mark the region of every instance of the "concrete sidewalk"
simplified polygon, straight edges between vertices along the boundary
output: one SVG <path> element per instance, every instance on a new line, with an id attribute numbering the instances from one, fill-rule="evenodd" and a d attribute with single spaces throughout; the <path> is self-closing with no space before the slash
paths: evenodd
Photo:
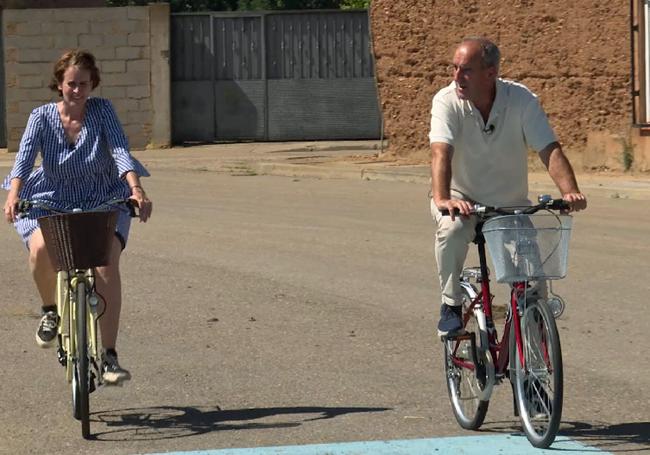
<path id="1" fill-rule="evenodd" d="M 339 178 L 409 182 L 429 186 L 430 172 L 428 164 L 416 165 L 402 164 L 383 154 L 381 141 L 370 140 L 366 141 L 327 141 L 212 144 L 137 151 L 132 153 L 151 170 L 164 169 L 188 170 L 226 173 L 239 176 L 267 175 L 335 179 Z M 582 190 L 589 196 L 642 200 L 650 200 L 650 175 L 582 173 L 577 177 Z M 529 175 L 530 192 L 557 194 L 556 188 L 547 173 L 532 171 Z M 13 163 L 14 155 L 0 152 L 0 167 L 10 167 Z"/>

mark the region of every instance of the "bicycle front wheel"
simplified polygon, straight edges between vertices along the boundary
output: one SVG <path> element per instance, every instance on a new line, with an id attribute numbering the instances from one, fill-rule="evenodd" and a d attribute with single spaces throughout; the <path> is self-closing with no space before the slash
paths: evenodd
<path id="1" fill-rule="evenodd" d="M 522 357 L 516 343 L 513 343 L 514 356 L 513 369 L 513 382 L 517 406 L 525 434 L 532 445 L 538 448 L 548 448 L 556 437 L 561 419 L 563 400 L 563 373 L 561 347 L 555 319 L 545 302 L 541 301 L 536 303 L 528 303 L 520 320 Z"/>
<path id="2" fill-rule="evenodd" d="M 82 436 L 87 439 L 90 435 L 89 402 L 89 366 L 88 343 L 86 295 L 85 282 L 81 279 L 77 285 L 75 302 L 74 303 L 75 324 L 74 324 L 76 340 L 75 347 L 76 347 L 75 358 L 72 382 L 72 393 L 74 417 L 81 421 L 82 432 Z"/>
<path id="3" fill-rule="evenodd" d="M 478 351 L 478 365 L 473 363 L 471 339 L 461 337 L 456 339 L 449 339 L 444 341 L 445 369 L 448 392 L 453 412 L 457 421 L 462 428 L 470 430 L 477 430 L 482 425 L 488 409 L 489 401 L 480 399 L 487 380 L 486 365 L 485 360 Z M 478 336 L 480 332 L 478 322 L 470 306 L 471 299 L 468 295 L 464 295 L 463 314 L 469 313 L 465 327 L 467 332 Z M 479 374 L 475 373 L 478 368 Z"/>

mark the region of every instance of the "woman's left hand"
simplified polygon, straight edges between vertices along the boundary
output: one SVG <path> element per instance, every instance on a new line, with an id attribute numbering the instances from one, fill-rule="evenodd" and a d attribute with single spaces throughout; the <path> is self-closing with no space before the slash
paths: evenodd
<path id="1" fill-rule="evenodd" d="M 138 206 L 139 218 L 141 222 L 146 222 L 151 215 L 152 211 L 152 203 L 141 186 L 137 185 L 130 188 L 132 193 L 129 199 L 135 201 Z"/>
<path id="2" fill-rule="evenodd" d="M 9 223 L 15 222 L 17 215 L 17 205 L 19 201 L 18 197 L 10 192 L 8 196 L 4 205 L 4 212 L 5 220 Z"/>

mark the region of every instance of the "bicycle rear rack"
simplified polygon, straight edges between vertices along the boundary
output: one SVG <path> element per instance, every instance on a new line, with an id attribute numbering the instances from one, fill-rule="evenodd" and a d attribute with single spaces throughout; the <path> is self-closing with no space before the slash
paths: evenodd
<path id="1" fill-rule="evenodd" d="M 482 275 L 480 267 L 467 267 L 462 270 L 461 279 L 464 281 L 468 281 L 471 279 L 475 279 L 477 283 L 482 281 Z"/>

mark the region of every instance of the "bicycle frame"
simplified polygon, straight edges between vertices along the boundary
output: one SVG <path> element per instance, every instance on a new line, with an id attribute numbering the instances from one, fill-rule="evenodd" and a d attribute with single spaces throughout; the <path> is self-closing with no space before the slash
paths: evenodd
<path id="1" fill-rule="evenodd" d="M 77 343 L 76 334 L 76 322 L 77 318 L 75 301 L 79 282 L 84 281 L 87 297 L 86 301 L 87 309 L 88 350 L 92 363 L 98 366 L 99 352 L 97 333 L 97 325 L 98 317 L 91 298 L 94 287 L 94 269 L 83 270 L 61 271 L 57 273 L 56 295 L 57 313 L 61 322 L 58 328 L 58 336 L 59 346 L 58 353 L 61 364 L 66 367 L 66 379 L 69 384 L 72 380 L 73 366 L 76 359 L 75 355 Z M 101 375 L 97 380 L 101 381 Z"/>
<path id="2" fill-rule="evenodd" d="M 504 324 L 502 337 L 499 341 L 498 333 L 493 319 L 492 308 L 492 296 L 490 289 L 489 269 L 487 265 L 485 242 L 481 229 L 483 222 L 478 222 L 476 229 L 476 236 L 474 242 L 477 246 L 480 268 L 480 289 L 478 293 L 467 278 L 460 283 L 472 299 L 470 306 L 479 325 L 479 346 L 489 357 L 486 372 L 479 371 L 473 366 L 477 364 L 476 340 L 469 334 L 455 337 L 459 340 L 471 338 L 473 362 L 464 361 L 455 355 L 460 344 L 456 344 L 453 353 L 453 361 L 457 366 L 474 371 L 478 380 L 485 373 L 485 385 L 481 395 L 481 400 L 489 400 L 494 385 L 505 377 L 510 367 L 510 338 L 511 328 L 514 324 L 515 345 L 523 362 L 523 350 L 520 326 L 519 301 L 525 301 L 526 282 L 514 283 L 512 287 L 509 312 Z M 464 321 L 464 326 L 472 316 L 471 312 L 465 312 Z"/>

